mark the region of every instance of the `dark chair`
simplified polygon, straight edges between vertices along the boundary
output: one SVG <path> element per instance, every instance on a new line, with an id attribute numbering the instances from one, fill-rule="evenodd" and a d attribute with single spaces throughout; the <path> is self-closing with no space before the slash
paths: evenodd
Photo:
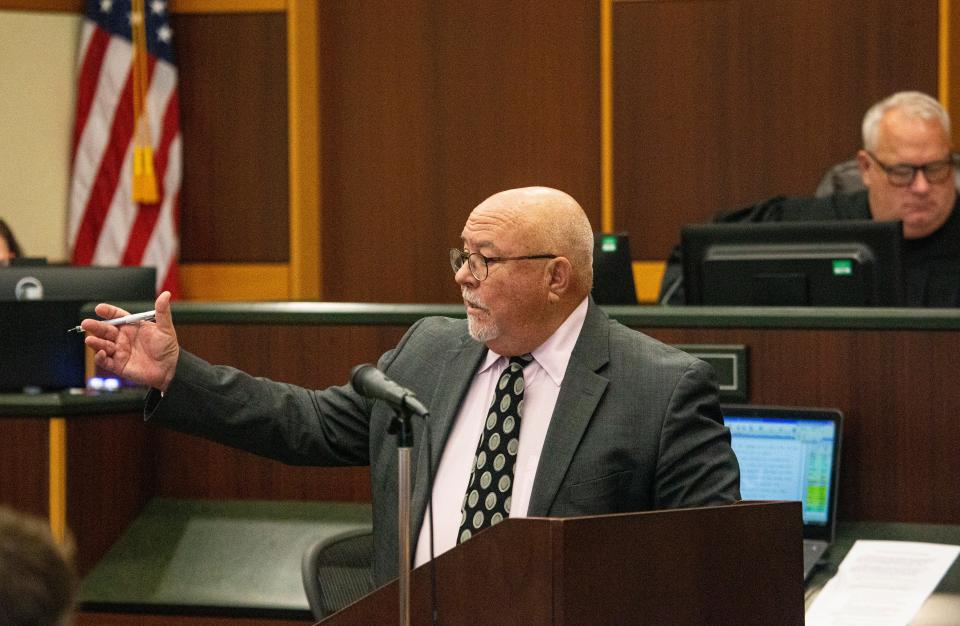
<path id="1" fill-rule="evenodd" d="M 815 196 L 820 197 L 827 196 L 837 193 L 853 193 L 865 189 L 861 178 L 857 158 L 836 164 L 827 171 L 816 189 Z M 956 186 L 960 191 L 960 167 L 955 170 L 955 178 Z"/>
<path id="2" fill-rule="evenodd" d="M 373 552 L 372 527 L 350 529 L 334 536 L 320 540 L 308 547 L 303 556 L 301 565 L 303 584 L 311 611 L 315 619 L 320 620 L 354 602 L 374 589 L 372 574 Z"/>
<path id="3" fill-rule="evenodd" d="M 861 178 L 857 159 L 855 158 L 837 164 L 830 168 L 822 178 L 815 192 L 815 196 L 822 197 L 840 193 L 844 194 L 853 193 L 865 189 Z"/>

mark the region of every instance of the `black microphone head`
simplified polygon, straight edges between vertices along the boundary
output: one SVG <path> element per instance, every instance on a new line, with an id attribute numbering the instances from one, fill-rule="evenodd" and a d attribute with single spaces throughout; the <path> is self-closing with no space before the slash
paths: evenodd
<path id="1" fill-rule="evenodd" d="M 410 392 L 399 385 L 389 378 L 375 366 L 368 364 L 362 364 L 353 368 L 351 375 L 351 383 L 355 389 L 364 395 L 389 401 L 398 401 Z"/>
<path id="2" fill-rule="evenodd" d="M 418 401 L 412 391 L 401 386 L 389 378 L 375 366 L 368 364 L 362 364 L 352 368 L 350 381 L 355 390 L 364 396 L 385 401 L 396 407 L 403 408 L 424 416 L 428 414 L 426 407 Z"/>
<path id="3" fill-rule="evenodd" d="M 350 379 L 352 386 L 362 393 L 366 393 L 366 382 L 371 374 L 370 370 L 376 370 L 375 366 L 367 363 L 357 365 L 351 370 Z"/>

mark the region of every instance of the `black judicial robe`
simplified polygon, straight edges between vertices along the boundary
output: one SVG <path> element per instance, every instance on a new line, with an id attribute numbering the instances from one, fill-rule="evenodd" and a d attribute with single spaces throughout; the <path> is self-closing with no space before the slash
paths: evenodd
<path id="1" fill-rule="evenodd" d="M 907 305 L 917 307 L 960 307 L 960 201 L 959 194 L 951 215 L 941 228 L 926 238 L 903 241 L 903 267 Z M 824 197 L 792 197 L 778 196 L 755 205 L 718 214 L 713 220 L 719 223 L 817 221 L 871 219 L 866 190 L 850 194 L 840 194 Z M 683 284 L 676 285 L 682 278 L 682 260 L 680 246 L 675 246 L 670 256 L 662 284 L 660 298 L 673 289 L 665 304 L 684 304 Z"/>

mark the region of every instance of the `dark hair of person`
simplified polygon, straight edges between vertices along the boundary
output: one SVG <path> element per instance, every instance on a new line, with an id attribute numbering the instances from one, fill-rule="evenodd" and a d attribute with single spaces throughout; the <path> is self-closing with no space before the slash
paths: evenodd
<path id="1" fill-rule="evenodd" d="M 67 623 L 73 611 L 78 578 L 72 562 L 72 541 L 68 540 L 61 545 L 55 540 L 45 520 L 0 506 L 0 626 L 58 626 Z"/>
<path id="2" fill-rule="evenodd" d="M 0 236 L 5 240 L 10 251 L 14 256 L 19 257 L 23 256 L 21 248 L 12 231 L 4 220 L 0 218 Z"/>

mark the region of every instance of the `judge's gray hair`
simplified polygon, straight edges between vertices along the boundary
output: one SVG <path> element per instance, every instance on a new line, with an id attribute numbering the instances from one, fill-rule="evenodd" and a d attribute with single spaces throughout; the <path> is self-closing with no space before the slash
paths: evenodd
<path id="1" fill-rule="evenodd" d="M 939 122 L 949 140 L 951 133 L 950 119 L 944 108 L 937 100 L 926 94 L 918 91 L 904 91 L 896 93 L 873 105 L 865 114 L 862 125 L 863 144 L 865 149 L 872 151 L 876 149 L 879 122 L 889 110 L 898 109 L 909 119 L 919 119 Z"/>

